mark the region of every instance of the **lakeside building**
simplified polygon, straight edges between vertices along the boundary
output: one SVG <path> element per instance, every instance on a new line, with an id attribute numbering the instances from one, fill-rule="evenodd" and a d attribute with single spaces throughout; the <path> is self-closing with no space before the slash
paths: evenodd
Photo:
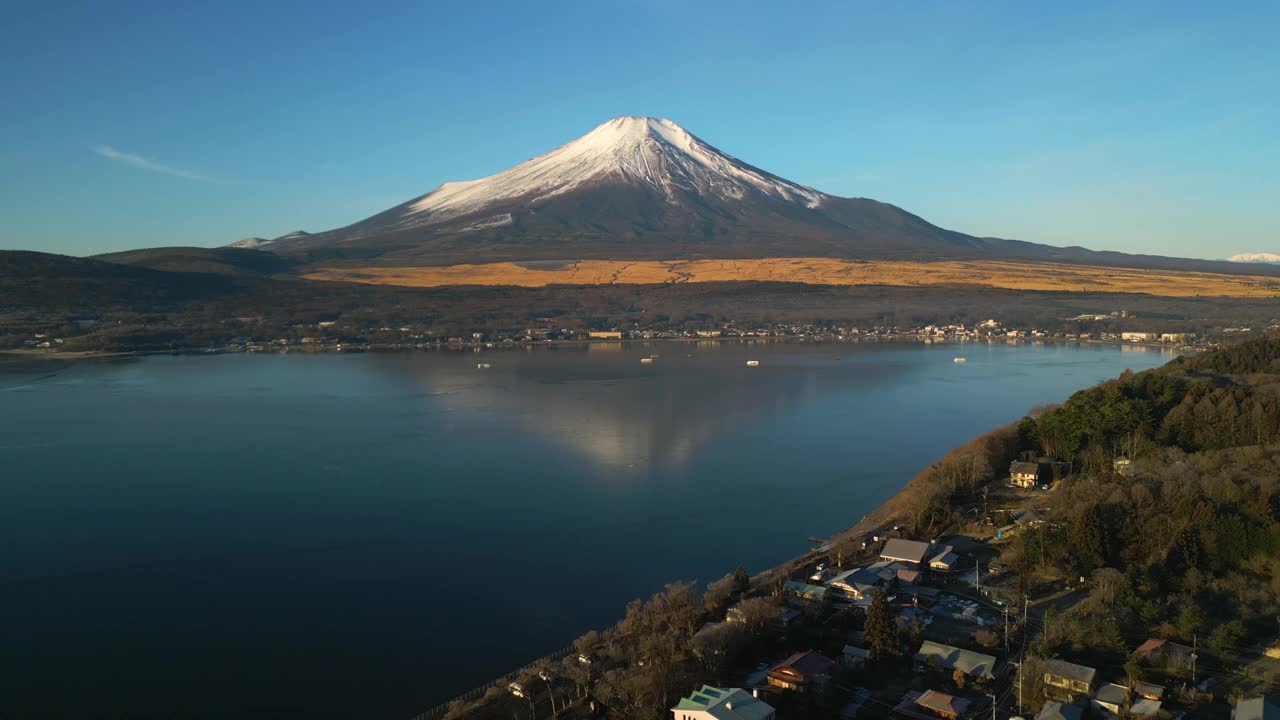
<path id="1" fill-rule="evenodd" d="M 774 720 L 776 716 L 776 709 L 741 688 L 721 688 L 705 685 L 681 700 L 671 711 L 674 720 Z"/>
<path id="2" fill-rule="evenodd" d="M 782 588 L 787 604 L 796 607 L 807 610 L 820 610 L 827 605 L 829 588 L 795 581 L 787 581 Z"/>
<path id="3" fill-rule="evenodd" d="M 1023 461 L 1015 461 L 1011 463 L 1009 470 L 1011 482 L 1018 487 L 1029 488 L 1033 487 L 1038 483 L 1039 479 L 1040 469 L 1038 463 Z"/>
<path id="4" fill-rule="evenodd" d="M 878 588 L 888 587 L 897 575 L 897 568 L 889 568 L 890 563 L 877 563 L 867 567 L 855 568 L 841 572 L 828 580 L 826 584 L 828 588 L 838 595 L 854 600 L 860 600 L 871 597 Z"/>
<path id="5" fill-rule="evenodd" d="M 880 554 L 881 561 L 903 563 L 916 568 L 923 568 L 927 566 L 928 562 L 955 550 L 950 546 L 897 538 L 891 538 L 886 543 Z"/>
<path id="6" fill-rule="evenodd" d="M 822 687 L 830 680 L 832 671 L 835 665 L 834 661 L 813 651 L 804 651 L 795 654 L 770 668 L 767 673 L 767 684 L 773 687 L 801 692 Z"/>
<path id="7" fill-rule="evenodd" d="M 948 550 L 929 560 L 929 568 L 935 572 L 948 573 L 952 573 L 958 569 L 961 561 L 961 557 L 953 551 Z M 915 580 L 911 580 L 910 582 L 915 582 Z"/>

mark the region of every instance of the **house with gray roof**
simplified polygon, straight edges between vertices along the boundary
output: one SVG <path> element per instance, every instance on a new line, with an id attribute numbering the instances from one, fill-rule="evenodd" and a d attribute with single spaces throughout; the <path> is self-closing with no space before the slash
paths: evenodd
<path id="1" fill-rule="evenodd" d="M 915 656 L 916 665 L 921 668 L 931 664 L 948 671 L 959 670 L 974 678 L 993 679 L 997 661 L 996 657 L 927 640 L 922 644 Z"/>
<path id="2" fill-rule="evenodd" d="M 880 556 L 882 561 L 910 563 L 917 566 L 924 564 L 928 558 L 938 554 L 932 551 L 933 546 L 929 543 L 899 538 L 893 538 L 888 540 L 881 552 Z"/>
<path id="3" fill-rule="evenodd" d="M 1092 699 L 1091 703 L 1095 713 L 1104 718 L 1113 717 L 1118 717 L 1128 701 L 1128 688 L 1114 683 L 1106 683 L 1099 687 Z"/>
<path id="4" fill-rule="evenodd" d="M 676 706 L 671 709 L 673 720 L 775 720 L 775 709 L 757 698 L 753 694 L 738 688 L 721 688 L 704 685 L 699 689 L 694 691 L 688 697 L 682 698 Z"/>
<path id="5" fill-rule="evenodd" d="M 1065 695 L 1069 698 L 1076 695 L 1092 696 L 1096 669 L 1060 660 L 1054 659 L 1043 662 L 1045 669 L 1043 680 L 1046 690 L 1052 694 Z"/>

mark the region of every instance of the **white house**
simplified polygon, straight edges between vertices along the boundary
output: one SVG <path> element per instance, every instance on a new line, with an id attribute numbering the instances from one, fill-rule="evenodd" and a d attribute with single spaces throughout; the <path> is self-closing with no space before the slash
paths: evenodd
<path id="1" fill-rule="evenodd" d="M 674 720 L 775 720 L 775 709 L 757 698 L 753 694 L 738 688 L 719 688 L 705 685 L 684 698 L 671 710 Z"/>

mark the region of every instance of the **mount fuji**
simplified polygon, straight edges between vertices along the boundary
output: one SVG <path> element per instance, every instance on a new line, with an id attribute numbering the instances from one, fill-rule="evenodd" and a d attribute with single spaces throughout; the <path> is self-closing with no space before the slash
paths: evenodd
<path id="1" fill-rule="evenodd" d="M 465 262 L 526 261 L 598 258 L 627 259 L 710 256 L 730 258 L 802 256 L 881 259 L 964 258 L 981 256 L 992 242 L 939 228 L 897 207 L 867 199 L 838 197 L 780 177 L 734 158 L 664 118 L 620 117 L 605 122 L 577 140 L 484 179 L 446 183 L 428 193 L 347 227 L 311 234 L 297 232 L 272 240 L 253 238 L 235 245 L 332 261 L 345 259 L 376 264 L 431 265 Z"/>
<path id="2" fill-rule="evenodd" d="M 282 254 L 302 268 L 416 267 L 515 263 L 533 267 L 592 260 L 677 262 L 696 259 L 828 258 L 851 262 L 897 260 L 906 261 L 1006 260 L 1047 261 L 1088 265 L 1190 270 L 1238 274 L 1245 271 L 1239 263 L 1125 254 L 968 235 L 939 227 L 896 206 L 870 199 L 839 197 L 780 177 L 728 155 L 666 118 L 625 116 L 612 119 L 559 148 L 483 179 L 445 183 L 432 191 L 353 224 L 324 232 L 295 231 L 274 239 L 250 238 L 231 245 Z"/>

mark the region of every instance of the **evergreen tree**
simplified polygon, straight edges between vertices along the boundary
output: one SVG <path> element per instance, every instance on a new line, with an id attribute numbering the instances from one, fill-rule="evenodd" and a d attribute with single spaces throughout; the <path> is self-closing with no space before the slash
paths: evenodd
<path id="1" fill-rule="evenodd" d="M 736 596 L 740 597 L 750 591 L 750 577 L 743 566 L 739 565 L 735 571 L 733 578 L 733 591 Z"/>
<path id="2" fill-rule="evenodd" d="M 1113 558 L 1114 536 L 1108 519 L 1101 505 L 1091 505 L 1082 512 L 1077 520 L 1071 525 L 1069 533 L 1073 556 L 1081 573 L 1086 574 L 1098 568 L 1108 566 Z"/>
<path id="3" fill-rule="evenodd" d="M 895 624 L 893 616 L 889 609 L 886 595 L 884 589 L 880 588 L 876 590 L 867 613 L 865 628 L 868 655 L 871 660 L 878 660 L 897 655 L 899 651 Z"/>

